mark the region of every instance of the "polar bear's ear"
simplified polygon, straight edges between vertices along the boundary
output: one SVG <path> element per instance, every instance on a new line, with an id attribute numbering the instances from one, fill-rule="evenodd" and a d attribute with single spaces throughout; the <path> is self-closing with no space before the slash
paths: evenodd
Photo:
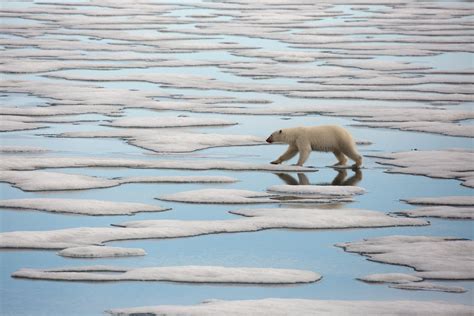
<path id="1" fill-rule="evenodd" d="M 279 130 L 280 135 L 282 132 L 282 130 Z"/>

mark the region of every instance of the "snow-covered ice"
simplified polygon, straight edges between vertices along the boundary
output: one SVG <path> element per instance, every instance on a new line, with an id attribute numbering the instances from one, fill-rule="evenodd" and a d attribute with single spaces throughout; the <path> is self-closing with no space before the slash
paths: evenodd
<path id="1" fill-rule="evenodd" d="M 134 203 L 94 200 L 72 199 L 62 199 L 42 198 L 30 199 L 20 199 L 0 200 L 0 209 L 16 209 L 33 210 L 57 213 L 88 215 L 132 215 L 138 212 L 157 212 L 169 210 L 171 208 L 166 208 L 155 205 L 152 205 L 140 203 Z"/>
<path id="2" fill-rule="evenodd" d="M 423 280 L 423 278 L 407 274 L 401 273 L 385 273 L 381 274 L 375 274 L 367 275 L 362 277 L 358 277 L 357 279 L 365 282 L 374 283 L 400 283 L 419 282 Z"/>
<path id="3" fill-rule="evenodd" d="M 104 178 L 100 177 L 76 174 L 68 174 L 56 172 L 40 171 L 4 171 L 0 170 L 0 181 L 8 183 L 15 187 L 19 188 L 24 191 L 52 191 L 75 190 L 81 190 L 113 187 L 125 184 L 136 183 L 230 183 L 238 181 L 234 178 L 225 176 L 139 176 L 119 178 Z"/>
<path id="4" fill-rule="evenodd" d="M 402 301 L 369 301 L 357 300 L 353 301 L 347 300 L 321 300 L 297 299 L 267 298 L 269 299 L 251 300 L 237 300 L 233 301 L 215 300 L 210 300 L 197 305 L 180 306 L 178 305 L 167 305 L 112 309 L 106 312 L 112 315 L 120 316 L 133 315 L 235 315 L 328 315 L 354 315 L 359 316 L 374 315 L 384 315 L 388 316 L 409 315 L 413 314 L 420 315 L 472 315 L 472 306 L 436 301 L 416 301 L 412 300 Z"/>
<path id="5" fill-rule="evenodd" d="M 466 289 L 462 287 L 442 285 L 443 284 L 435 284 L 428 282 L 411 282 L 409 283 L 393 284 L 389 286 L 392 288 L 411 290 L 435 291 L 454 293 L 462 293 L 466 292 Z"/>
<path id="6" fill-rule="evenodd" d="M 376 163 L 389 166 L 388 173 L 396 173 L 422 175 L 435 178 L 456 179 L 462 181 L 462 185 L 469 187 L 474 187 L 474 172 L 470 166 L 474 160 L 474 152 L 469 150 L 459 149 L 451 149 L 448 150 L 414 151 L 383 154 L 371 154 L 371 156 L 379 158 Z"/>
<path id="7" fill-rule="evenodd" d="M 181 127 L 212 126 L 219 126 L 234 125 L 238 123 L 233 121 L 227 120 L 210 118 L 188 117 L 181 117 L 161 116 L 159 117 L 136 117 L 122 118 L 114 120 L 110 123 L 104 125 L 116 127 L 131 128 L 158 128 Z"/>
<path id="8" fill-rule="evenodd" d="M 116 227 L 84 227 L 45 231 L 21 231 L 0 233 L 0 248 L 60 249 L 82 246 L 101 245 L 110 241 L 145 239 L 156 239 L 188 237 L 209 234 L 244 232 L 253 232 L 268 229 L 288 228 L 293 229 L 333 229 L 402 226 L 418 226 L 429 225 L 424 220 L 401 217 L 393 217 L 377 211 L 350 209 L 322 209 L 314 208 L 294 209 L 289 208 L 285 209 L 247 209 L 231 211 L 233 214 L 245 216 L 243 218 L 224 220 L 210 220 L 206 221 L 186 220 L 149 220 L 128 222 L 114 225 Z"/>
<path id="9" fill-rule="evenodd" d="M 417 271 L 414 275 L 426 279 L 467 280 L 474 279 L 474 271 L 471 264 L 474 260 L 474 241 L 448 237 L 408 236 L 387 236 L 367 239 L 362 241 L 342 243 L 335 245 L 349 252 L 354 252 L 366 256 L 369 260 L 384 263 L 409 266 L 413 268 Z"/>
<path id="10" fill-rule="evenodd" d="M 65 257 L 78 258 L 96 258 L 119 257 L 142 256 L 146 255 L 146 253 L 143 249 L 135 248 L 110 247 L 104 246 L 85 246 L 83 247 L 74 247 L 65 249 L 58 252 L 58 255 Z"/>
<path id="11" fill-rule="evenodd" d="M 53 269 L 22 269 L 13 273 L 12 276 L 18 278 L 49 280 L 74 281 L 161 281 L 195 283 L 270 284 L 285 284 L 306 283 L 315 282 L 321 279 L 320 275 L 314 272 L 302 270 L 290 269 L 257 268 L 237 267 L 201 266 L 145 267 L 147 268 L 123 268 L 104 266 L 83 266 L 81 267 L 72 267 Z"/>

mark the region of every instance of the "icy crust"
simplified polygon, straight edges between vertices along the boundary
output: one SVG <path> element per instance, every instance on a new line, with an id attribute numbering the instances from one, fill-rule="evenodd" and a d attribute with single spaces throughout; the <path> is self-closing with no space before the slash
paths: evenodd
<path id="1" fill-rule="evenodd" d="M 472 307 L 467 305 L 455 304 L 442 302 L 418 301 L 350 301 L 334 300 L 332 301 L 322 300 L 269 298 L 268 299 L 254 300 L 229 301 L 219 300 L 209 300 L 197 305 L 186 306 L 172 305 L 148 306 L 144 307 L 124 308 L 108 310 L 109 314 L 117 316 L 138 315 L 188 315 L 192 316 L 203 315 L 214 315 L 218 316 L 223 315 L 276 315 L 280 316 L 287 315 L 354 315 L 358 316 L 377 315 L 397 316 L 402 315 L 472 315 Z"/>
<path id="2" fill-rule="evenodd" d="M 21 171 L 42 169 L 49 168 L 83 168 L 87 167 L 94 168 L 99 168 L 103 167 L 112 168 L 156 169 L 198 170 L 228 170 L 251 171 L 289 171 L 314 172 L 318 170 L 314 168 L 284 165 L 246 163 L 235 161 L 183 160 L 138 160 L 124 159 L 102 158 L 80 157 L 41 157 L 39 156 L 31 157 L 18 156 L 1 162 L 0 169 Z"/>
<path id="3" fill-rule="evenodd" d="M 359 280 L 370 283 L 400 283 L 419 282 L 423 280 L 422 278 L 415 276 L 407 274 L 401 273 L 387 273 L 383 274 L 377 274 L 365 275 L 367 276 L 356 278 Z"/>
<path id="4" fill-rule="evenodd" d="M 62 133 L 56 136 L 63 138 L 119 138 L 125 140 L 128 144 L 156 152 L 175 153 L 191 152 L 216 147 L 237 146 L 260 145 L 265 144 L 264 139 L 260 137 L 248 135 L 232 135 L 207 133 L 209 134 L 200 133 L 180 132 L 175 130 L 171 131 L 162 131 L 155 133 L 141 129 L 124 129 L 120 130 L 111 130 Z"/>
<path id="5" fill-rule="evenodd" d="M 239 123 L 227 120 L 219 119 L 204 118 L 192 117 L 163 117 L 137 117 L 123 118 L 115 120 L 110 123 L 104 125 L 116 127 L 131 128 L 158 128 L 181 127 L 211 126 L 218 126 L 235 125 Z"/>
<path id="6" fill-rule="evenodd" d="M 49 150 L 44 148 L 29 146 L 0 146 L 0 153 L 9 153 L 7 154 L 14 153 L 35 153 L 35 154 L 48 152 Z"/>
<path id="7" fill-rule="evenodd" d="M 119 257 L 142 256 L 146 255 L 146 253 L 143 249 L 137 248 L 124 248 L 118 247 L 96 246 L 86 246 L 84 247 L 74 247 L 65 249 L 58 252 L 58 255 L 65 257 L 76 258 L 98 258 Z"/>
<path id="8" fill-rule="evenodd" d="M 474 219 L 474 196 L 447 196 L 445 197 L 426 197 L 406 199 L 401 200 L 413 205 L 422 205 L 425 207 L 420 207 L 412 210 L 408 210 L 393 212 L 396 214 L 412 217 L 434 217 L 452 219 Z"/>
<path id="9" fill-rule="evenodd" d="M 467 290 L 462 287 L 450 286 L 443 285 L 430 283 L 428 282 L 412 282 L 414 283 L 409 283 L 393 284 L 388 287 L 407 290 L 411 290 L 436 291 L 452 293 L 463 293 L 467 291 Z"/>
<path id="10" fill-rule="evenodd" d="M 362 188 L 354 186 L 336 186 L 330 185 L 326 186 L 316 185 L 300 185 L 296 186 L 292 185 L 275 185 L 268 188 L 267 191 L 274 193 L 285 194 L 292 194 L 306 196 L 349 196 L 360 195 L 366 193 L 366 190 Z"/>
<path id="11" fill-rule="evenodd" d="M 350 209 L 320 209 L 316 208 L 294 209 L 289 208 L 285 209 L 252 209 L 236 210 L 231 213 L 244 216 L 245 218 L 226 220 L 201 221 L 165 220 L 156 220 L 136 221 L 119 224 L 114 227 L 86 227 L 44 231 L 29 231 L 7 232 L 0 234 L 0 248 L 58 249 L 62 249 L 81 246 L 101 245 L 110 241 L 115 241 L 141 239 L 155 239 L 188 237 L 209 234 L 244 232 L 253 232 L 268 229 L 288 228 L 293 229 L 333 229 L 398 226 L 413 226 L 428 225 L 425 220 L 389 216 L 377 211 Z"/>
<path id="12" fill-rule="evenodd" d="M 65 199 L 52 199 L 45 198 L 41 199 L 20 199 L 0 200 L 0 209 L 16 209 L 33 210 L 57 213 L 89 215 L 132 215 L 138 212 L 157 212 L 169 210 L 171 209 L 169 208 L 140 203 L 133 203 L 93 200 Z"/>
<path id="13" fill-rule="evenodd" d="M 444 206 L 470 206 L 474 206 L 474 196 L 455 196 L 433 197 L 424 197 L 405 199 L 401 200 L 413 205 L 421 205 Z"/>
<path id="14" fill-rule="evenodd" d="M 365 190 L 357 187 L 343 186 L 327 186 L 329 187 L 306 185 L 299 186 L 285 185 L 277 185 L 268 188 L 268 193 L 254 191 L 233 189 L 204 189 L 174 193 L 165 195 L 158 197 L 159 200 L 187 203 L 218 204 L 246 204 L 269 203 L 313 203 L 344 202 L 352 201 L 351 197 L 356 194 L 363 194 Z"/>
<path id="15" fill-rule="evenodd" d="M 82 190 L 113 187 L 125 184 L 136 183 L 232 183 L 238 181 L 234 178 L 225 176 L 142 176 L 118 178 L 106 178 L 83 175 L 41 171 L 0 171 L 0 182 L 10 183 L 15 187 L 19 188 L 24 191 L 52 191 L 75 190 Z"/>
<path id="16" fill-rule="evenodd" d="M 459 149 L 452 149 L 448 150 L 415 151 L 381 154 L 371 154 L 372 157 L 380 158 L 377 163 L 390 166 L 389 173 L 396 173 L 420 175 L 436 178 L 455 179 L 462 181 L 462 185 L 469 187 L 474 187 L 474 172 L 470 166 L 474 160 L 474 151 Z"/>
<path id="17" fill-rule="evenodd" d="M 85 266 L 74 268 L 75 267 L 54 269 L 22 269 L 13 273 L 11 277 L 32 279 L 70 281 L 94 281 L 98 282 L 113 281 L 160 281 L 194 283 L 221 283 L 244 284 L 284 284 L 307 283 L 315 282 L 321 279 L 320 275 L 311 271 L 288 269 L 255 268 L 208 266 L 184 266 L 162 267 L 132 268 L 124 268 L 104 266 Z"/>
<path id="18" fill-rule="evenodd" d="M 472 263 L 474 259 L 474 242 L 470 240 L 464 240 L 455 238 L 445 237 L 409 236 L 389 236 L 367 239 L 357 242 L 340 243 L 336 245 L 348 252 L 358 253 L 367 257 L 369 260 L 384 263 L 408 266 L 414 268 L 417 272 L 413 275 L 426 279 L 467 280 L 474 279 L 474 271 L 472 268 Z"/>

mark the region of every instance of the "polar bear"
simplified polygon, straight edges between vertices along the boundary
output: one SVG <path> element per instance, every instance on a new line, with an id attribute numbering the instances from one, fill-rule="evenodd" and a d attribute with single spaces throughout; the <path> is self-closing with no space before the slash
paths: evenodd
<path id="1" fill-rule="evenodd" d="M 279 164 L 292 158 L 299 152 L 299 158 L 296 165 L 301 166 L 305 163 L 309 156 L 311 151 L 333 152 L 338 161 L 334 166 L 343 166 L 347 161 L 346 156 L 356 162 L 352 167 L 359 168 L 362 163 L 362 158 L 356 149 L 355 143 L 350 133 L 345 129 L 339 126 L 333 125 L 322 125 L 324 126 L 299 127 L 283 129 L 276 131 L 269 136 L 266 141 L 269 143 L 284 143 L 289 144 L 287 151 L 274 161 L 270 162 L 273 164 Z"/>

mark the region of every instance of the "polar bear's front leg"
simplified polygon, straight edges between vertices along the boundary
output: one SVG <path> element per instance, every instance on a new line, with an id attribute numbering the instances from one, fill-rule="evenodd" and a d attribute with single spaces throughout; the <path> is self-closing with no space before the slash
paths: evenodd
<path id="1" fill-rule="evenodd" d="M 298 150 L 298 149 L 296 146 L 292 145 L 290 145 L 286 151 L 286 152 L 281 155 L 277 160 L 271 162 L 271 164 L 279 164 L 292 158 L 297 154 Z"/>
<path id="2" fill-rule="evenodd" d="M 299 166 L 303 166 L 304 162 L 305 163 L 309 156 L 311 152 L 311 146 L 309 142 L 305 141 L 298 140 L 297 142 L 297 146 L 299 153 L 299 158 L 297 164 Z"/>

